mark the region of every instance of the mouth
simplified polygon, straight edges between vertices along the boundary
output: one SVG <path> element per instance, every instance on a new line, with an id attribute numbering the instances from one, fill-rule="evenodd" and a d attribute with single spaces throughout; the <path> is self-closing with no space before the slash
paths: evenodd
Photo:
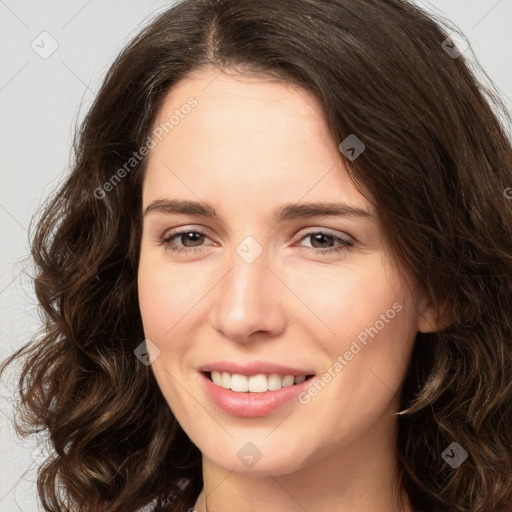
<path id="1" fill-rule="evenodd" d="M 201 370 L 199 373 L 204 391 L 206 395 L 218 409 L 231 416 L 243 418 L 254 418 L 263 417 L 277 412 L 283 408 L 292 406 L 299 396 L 307 390 L 309 386 L 314 385 L 315 375 L 269 374 L 261 373 L 246 375 L 214 370 Z"/>
<path id="2" fill-rule="evenodd" d="M 278 374 L 274 373 L 270 374 L 261 373 L 249 376 L 235 373 L 215 371 L 203 371 L 202 374 L 218 387 L 238 393 L 263 393 L 280 390 L 280 389 L 301 384 L 313 378 L 314 374 L 306 375 Z"/>

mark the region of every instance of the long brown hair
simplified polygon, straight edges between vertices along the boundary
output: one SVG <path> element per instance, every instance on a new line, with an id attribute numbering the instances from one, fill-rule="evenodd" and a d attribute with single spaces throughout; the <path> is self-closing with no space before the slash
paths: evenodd
<path id="1" fill-rule="evenodd" d="M 147 159 L 132 156 L 147 143 L 157 114 L 169 90 L 189 73 L 207 65 L 281 80 L 308 89 L 320 99 L 330 132 L 337 145 L 354 133 L 366 149 L 357 159 L 346 161 L 352 177 L 378 211 L 392 256 L 430 295 L 443 328 L 433 334 L 418 333 L 402 391 L 396 447 L 404 486 L 416 511 L 502 512 L 512 507 L 512 199 L 512 148 L 503 122 L 511 120 L 499 96 L 477 80 L 463 54 L 457 55 L 446 42 L 451 26 L 403 0 L 184 0 L 156 17 L 127 46 L 113 63 L 75 139 L 73 164 L 69 176 L 40 209 L 30 249 L 38 270 L 34 288 L 45 319 L 45 330 L 10 357 L 1 370 L 17 358 L 25 357 L 19 384 L 21 415 L 18 431 L 24 435 L 41 429 L 48 432 L 54 454 L 38 471 L 38 492 L 46 510 L 132 512 L 152 502 L 159 510 L 185 511 L 193 506 L 202 486 L 201 454 L 180 427 L 160 392 L 150 368 L 133 355 L 144 338 L 136 287 L 141 225 L 141 183 Z M 446 449 L 468 454 L 459 466 L 447 464 Z"/>

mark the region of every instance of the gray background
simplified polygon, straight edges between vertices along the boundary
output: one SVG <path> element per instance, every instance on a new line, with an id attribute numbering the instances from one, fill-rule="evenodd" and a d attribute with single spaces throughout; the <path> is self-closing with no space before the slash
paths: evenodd
<path id="1" fill-rule="evenodd" d="M 0 225 L 2 240 L 0 254 L 0 360 L 29 340 L 41 325 L 31 279 L 33 273 L 28 256 L 28 228 L 31 217 L 51 190 L 60 183 L 67 170 L 74 127 L 83 117 L 91 103 L 103 77 L 116 55 L 150 18 L 175 2 L 152 0 L 98 1 L 56 1 L 0 0 L 0 35 L 1 55 L 0 78 L 0 152 L 1 156 Z M 508 108 L 512 112 L 512 33 L 509 28 L 512 21 L 512 0 L 415 0 L 417 4 L 452 21 L 466 34 L 479 61 L 499 91 Z M 35 497 L 35 481 L 40 445 L 33 439 L 22 440 L 17 438 L 12 427 L 14 373 L 11 369 L 2 377 L 0 395 L 0 512 L 33 511 L 38 510 Z M 54 44 L 59 46 L 51 55 L 46 56 Z M 40 34 L 47 31 L 50 36 Z"/>

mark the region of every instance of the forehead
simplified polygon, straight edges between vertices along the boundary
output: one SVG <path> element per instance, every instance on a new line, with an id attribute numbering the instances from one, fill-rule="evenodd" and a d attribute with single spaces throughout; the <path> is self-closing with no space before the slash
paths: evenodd
<path id="1" fill-rule="evenodd" d="M 197 196 L 215 198 L 237 195 L 251 195 L 277 202 L 299 201 L 305 195 L 311 201 L 328 199 L 349 201 L 356 206 L 368 208 L 369 204 L 356 188 L 349 176 L 343 159 L 329 132 L 320 103 L 312 93 L 296 86 L 262 77 L 242 77 L 207 69 L 183 79 L 170 90 L 152 128 L 166 127 L 168 131 L 150 152 L 144 187 L 145 203 L 159 193 L 177 191 L 189 197 L 191 192 Z M 188 108 L 192 97 L 196 106 Z"/>

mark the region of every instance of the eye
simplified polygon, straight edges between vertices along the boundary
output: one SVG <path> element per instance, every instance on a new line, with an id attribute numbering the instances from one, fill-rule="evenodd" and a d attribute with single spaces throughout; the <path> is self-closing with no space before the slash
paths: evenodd
<path id="1" fill-rule="evenodd" d="M 187 229 L 185 230 L 177 231 L 170 234 L 159 239 L 159 245 L 165 246 L 165 250 L 177 253 L 197 253 L 204 250 L 203 239 L 209 239 L 208 235 L 201 230 L 195 229 Z M 327 255 L 347 250 L 354 245 L 353 241 L 346 239 L 323 230 L 316 230 L 308 233 L 302 236 L 298 242 L 309 239 L 312 241 L 311 247 L 299 245 L 302 249 L 311 250 L 316 254 Z M 181 242 L 181 244 L 176 244 L 175 240 Z M 339 244 L 333 246 L 333 243 Z"/>
<path id="2" fill-rule="evenodd" d="M 200 244 L 204 238 L 208 238 L 206 233 L 196 229 L 189 229 L 185 230 L 179 231 L 170 234 L 159 239 L 159 244 L 165 247 L 166 250 L 179 253 L 184 252 L 198 252 L 202 251 Z M 176 239 L 184 244 L 182 245 L 177 245 L 173 240 Z M 199 247 L 194 245 L 199 243 Z"/>
<path id="3" fill-rule="evenodd" d="M 347 250 L 354 245 L 353 241 L 346 239 L 323 230 L 318 230 L 316 231 L 312 231 L 304 235 L 299 241 L 310 239 L 312 243 L 310 247 L 300 245 L 301 248 L 309 249 L 315 252 L 316 254 L 327 255 Z M 332 246 L 332 242 L 338 242 L 338 246 Z"/>

